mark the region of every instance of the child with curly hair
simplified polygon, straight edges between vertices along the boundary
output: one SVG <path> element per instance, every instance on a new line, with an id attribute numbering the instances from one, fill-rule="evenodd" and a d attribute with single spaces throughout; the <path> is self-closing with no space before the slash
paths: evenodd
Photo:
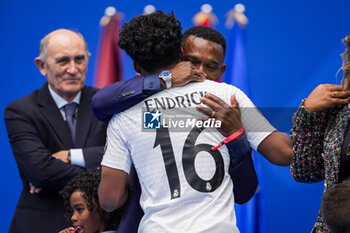
<path id="1" fill-rule="evenodd" d="M 74 232 L 85 233 L 115 233 L 120 221 L 122 210 L 118 209 L 109 213 L 104 210 L 100 207 L 97 190 L 100 182 L 101 176 L 99 169 L 98 171 L 91 171 L 83 172 L 68 183 L 60 193 L 65 201 L 66 211 L 65 217 L 73 222 L 74 227 L 69 227 L 59 232 L 60 233 L 70 233 Z"/>

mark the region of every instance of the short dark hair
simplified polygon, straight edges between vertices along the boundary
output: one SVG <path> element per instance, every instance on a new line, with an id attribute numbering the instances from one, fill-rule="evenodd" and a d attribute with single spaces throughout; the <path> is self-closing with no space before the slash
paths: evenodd
<path id="1" fill-rule="evenodd" d="M 157 12 L 132 18 L 128 23 L 124 23 L 120 33 L 118 45 L 122 49 L 143 69 L 148 72 L 152 72 L 163 67 L 166 67 L 178 63 L 180 57 L 181 47 L 182 30 L 180 22 L 176 18 L 173 12 L 166 14 L 159 10 Z"/>
<path id="2" fill-rule="evenodd" d="M 350 180 L 345 180 L 341 183 L 339 183 L 325 191 L 322 197 L 321 208 L 322 214 L 325 221 L 332 233 L 350 233 Z"/>
<path id="3" fill-rule="evenodd" d="M 185 31 L 183 35 L 182 42 L 184 44 L 190 35 L 208 40 L 218 44 L 222 46 L 224 55 L 225 57 L 226 49 L 226 41 L 224 37 L 221 33 L 214 29 L 209 27 L 203 26 L 194 26 Z"/>
<path id="4" fill-rule="evenodd" d="M 60 193 L 64 200 L 66 210 L 65 217 L 69 222 L 72 215 L 73 215 L 73 211 L 70 205 L 70 197 L 75 191 L 79 191 L 83 193 L 82 197 L 86 200 L 88 210 L 91 212 L 95 207 L 100 217 L 102 223 L 106 230 L 116 230 L 119 224 L 122 214 L 122 208 L 121 208 L 109 213 L 101 208 L 99 203 L 98 192 L 98 187 L 101 179 L 101 175 L 100 170 L 95 171 L 87 171 L 83 172 L 71 180 L 63 189 Z"/>

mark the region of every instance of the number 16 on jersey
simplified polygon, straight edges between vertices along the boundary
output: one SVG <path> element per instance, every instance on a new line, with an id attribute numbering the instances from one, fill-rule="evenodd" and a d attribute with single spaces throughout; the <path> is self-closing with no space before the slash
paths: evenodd
<path id="1" fill-rule="evenodd" d="M 191 187 L 197 191 L 206 193 L 215 191 L 221 184 L 223 180 L 225 171 L 223 158 L 219 150 L 211 151 L 212 145 L 206 144 L 199 144 L 195 145 L 197 138 L 204 128 L 200 128 L 194 127 L 190 132 L 185 141 L 182 153 L 182 163 L 186 180 Z M 180 198 L 181 196 L 180 182 L 173 149 L 168 128 L 159 127 L 156 131 L 156 138 L 154 148 L 160 145 L 170 190 L 171 195 L 171 199 Z M 215 162 L 216 167 L 215 172 L 212 178 L 208 180 L 202 179 L 195 170 L 195 158 L 200 151 L 205 151 L 211 154 Z"/>

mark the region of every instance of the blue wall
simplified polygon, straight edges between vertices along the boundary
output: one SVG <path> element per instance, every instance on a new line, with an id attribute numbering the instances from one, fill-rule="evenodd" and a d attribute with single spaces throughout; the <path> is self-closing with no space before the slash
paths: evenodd
<path id="1" fill-rule="evenodd" d="M 272 117 L 276 127 L 286 130 L 290 129 L 291 111 L 285 107 L 297 107 L 302 99 L 306 97 L 310 91 L 320 83 L 340 83 L 341 75 L 336 78 L 336 73 L 341 64 L 340 54 L 344 48 L 340 40 L 350 32 L 350 1 L 344 0 L 331 1 L 321 0 L 296 0 L 292 1 L 282 0 L 278 1 L 268 0 L 263 1 L 253 0 L 242 1 L 247 9 L 246 13 L 249 19 L 247 30 L 247 49 L 249 80 L 251 88 L 251 98 L 258 107 L 277 107 L 287 111 L 281 120 L 278 116 Z M 34 64 L 34 58 L 38 55 L 39 41 L 46 33 L 58 28 L 66 28 L 77 29 L 85 36 L 92 54 L 87 80 L 88 85 L 92 84 L 97 47 L 100 30 L 98 23 L 106 7 L 112 5 L 124 14 L 124 22 L 141 13 L 145 4 L 152 4 L 166 12 L 173 10 L 182 23 L 184 30 L 192 26 L 192 18 L 203 3 L 211 3 L 220 22 L 216 27 L 226 38 L 230 39 L 230 32 L 224 26 L 226 12 L 239 2 L 218 0 L 206 1 L 188 1 L 180 0 L 173 2 L 160 1 L 62 0 L 43 1 L 3 0 L 0 3 L 0 17 L 1 29 L 0 48 L 1 54 L 0 58 L 1 74 L 0 82 L 2 90 L 1 95 L 0 109 L 2 116 L 6 104 L 38 88 L 45 82 L 45 78 L 41 76 Z M 298 233 L 309 232 L 316 218 L 322 192 L 322 184 L 298 184 L 293 181 L 288 168 L 271 165 L 262 157 L 261 162 L 262 175 L 260 181 L 264 195 L 266 223 L 268 233 Z M 13 212 L 22 187 L 15 162 L 12 155 L 3 121 L 0 122 L 0 146 L 3 152 L 0 159 L 4 169 L 0 169 L 2 210 L 5 216 L 1 220 L 1 229 L 8 229 Z M 129 59 L 124 55 L 124 77 L 131 77 L 134 73 Z"/>

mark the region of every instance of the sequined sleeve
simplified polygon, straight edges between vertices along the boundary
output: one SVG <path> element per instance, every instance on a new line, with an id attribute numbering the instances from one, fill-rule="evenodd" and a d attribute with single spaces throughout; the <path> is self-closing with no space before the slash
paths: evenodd
<path id="1" fill-rule="evenodd" d="M 293 125 L 291 131 L 291 136 L 293 144 L 294 156 L 290 168 L 291 173 L 295 181 L 307 183 L 318 182 L 324 180 L 324 162 L 322 157 L 323 147 L 323 142 L 325 131 L 327 124 L 327 117 L 325 113 L 310 113 L 301 105 L 293 116 Z"/>

